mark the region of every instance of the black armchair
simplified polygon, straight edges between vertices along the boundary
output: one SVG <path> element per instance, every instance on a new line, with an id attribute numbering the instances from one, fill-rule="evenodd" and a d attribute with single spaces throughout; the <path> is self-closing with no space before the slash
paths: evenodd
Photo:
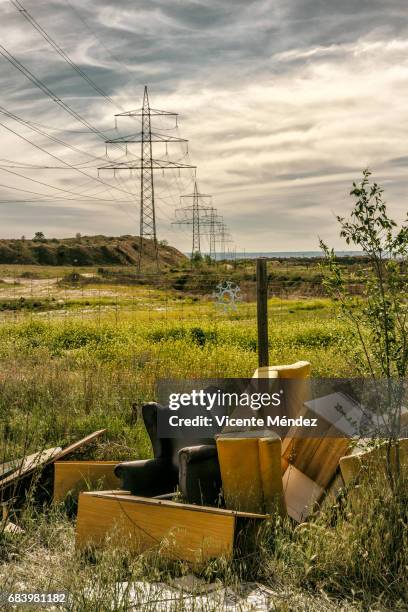
<path id="1" fill-rule="evenodd" d="M 153 449 L 154 459 L 122 462 L 115 467 L 115 475 L 121 479 L 123 489 L 128 490 L 135 495 L 154 497 L 167 497 L 175 491 L 178 486 L 181 493 L 188 503 L 207 505 L 218 505 L 220 496 L 221 484 L 221 478 L 216 447 L 214 438 L 197 439 L 159 438 L 157 434 L 157 416 L 159 410 L 169 410 L 156 403 L 149 403 L 142 406 L 142 415 Z"/>

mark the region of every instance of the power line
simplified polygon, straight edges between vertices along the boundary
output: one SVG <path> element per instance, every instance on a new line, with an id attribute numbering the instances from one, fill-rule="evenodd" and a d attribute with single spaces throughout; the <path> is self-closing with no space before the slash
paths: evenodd
<path id="1" fill-rule="evenodd" d="M 56 155 L 48 151 L 41 146 L 35 143 L 26 137 L 20 134 L 5 124 L 0 122 L 0 126 L 7 130 L 31 145 L 45 153 L 54 159 L 60 162 L 83 175 L 102 184 L 113 188 L 133 196 L 135 195 L 131 192 L 127 191 L 111 185 L 107 183 L 98 177 L 94 177 L 83 170 L 75 166 Z M 11 117 L 20 123 L 25 123 L 12 113 L 9 113 L 7 110 L 0 106 L 0 113 L 7 114 L 5 115 Z"/>
<path id="2" fill-rule="evenodd" d="M 133 72 L 129 70 L 124 62 L 116 57 L 112 52 L 97 35 L 94 30 L 93 30 L 85 19 L 79 12 L 77 8 L 75 8 L 69 0 L 66 0 L 66 2 L 71 8 L 78 18 L 88 30 L 101 47 L 106 51 L 117 64 L 122 69 L 126 70 L 130 76 L 134 77 Z"/>
<path id="3" fill-rule="evenodd" d="M 49 35 L 22 4 L 19 0 L 9 0 L 10 2 L 19 12 L 40 34 L 62 58 L 98 93 L 106 99 L 107 101 L 116 106 L 116 104 L 112 98 L 89 77 L 64 51 L 53 38 Z"/>
<path id="4" fill-rule="evenodd" d="M 84 118 L 61 99 L 46 85 L 16 58 L 2 45 L 0 45 L 0 54 L 14 67 L 19 71 L 48 97 L 52 100 L 75 119 L 101 138 L 105 141 L 106 137 L 101 131 L 94 127 Z"/>
<path id="5" fill-rule="evenodd" d="M 39 180 L 31 178 L 26 176 L 21 173 L 16 172 L 16 171 L 5 168 L 1 168 L 1 170 L 8 173 L 30 181 L 43 186 L 73 195 L 78 195 L 76 192 L 62 188 L 54 186 Z M 90 198 L 94 200 L 98 200 L 98 197 L 88 196 Z"/>

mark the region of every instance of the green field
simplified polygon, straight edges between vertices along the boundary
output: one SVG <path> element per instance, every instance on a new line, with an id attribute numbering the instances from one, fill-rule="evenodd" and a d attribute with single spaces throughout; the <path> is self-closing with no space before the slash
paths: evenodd
<path id="1" fill-rule="evenodd" d="M 0 300 L 23 304 L 18 308 L 3 308 L 0 329 L 0 435 L 3 442 L 2 462 L 47 446 L 64 445 L 102 427 L 107 429 L 106 437 L 86 452 L 89 458 L 121 459 L 151 456 L 151 449 L 137 409 L 144 402 L 155 399 L 155 382 L 161 378 L 251 377 L 257 365 L 255 303 L 246 297 L 234 310 L 225 312 L 215 304 L 207 284 L 201 295 L 146 285 L 59 284 L 47 269 L 41 276 L 44 283 L 21 284 L 21 269 L 14 276 L 20 284 L 10 285 L 10 275 L 3 272 L 6 286 L 0 285 Z M 225 564 L 221 561 L 200 570 L 204 579 L 218 578 L 231 586 L 241 579 L 258 580 L 278 590 L 278 610 L 367 610 L 371 603 L 377 609 L 404 609 L 406 592 L 400 563 L 386 569 L 394 553 L 383 541 L 385 532 L 399 523 L 394 515 L 375 523 L 378 509 L 386 503 L 385 493 L 368 490 L 362 511 L 370 525 L 370 535 L 362 525 L 361 516 L 347 508 L 328 508 L 311 522 L 316 526 L 297 535 L 284 521 L 271 522 L 260 537 L 257 559 Z M 80 558 L 74 551 L 74 524 L 63 508 L 41 508 L 28 504 L 20 519 L 27 532 L 18 538 L 0 537 L 0 575 L 10 591 L 21 583 L 50 590 L 65 588 L 76 592 L 76 610 L 104 610 L 104 596 L 118 580 L 159 579 L 191 571 L 182 563 L 167 564 L 161 559 L 144 557 L 132 558 L 108 549 L 92 560 Z M 336 307 L 329 299 L 295 295 L 270 298 L 269 303 L 270 364 L 281 364 L 308 359 L 314 376 L 353 376 L 359 346 L 350 328 L 338 317 Z M 94 599 L 85 596 L 90 581 L 98 589 Z M 42 303 L 40 307 L 26 307 L 29 300 Z"/>
<path id="2" fill-rule="evenodd" d="M 107 427 L 109 437 L 131 447 L 136 457 L 147 450 L 145 442 L 140 449 L 139 429 L 128 423 L 132 417 L 132 404 L 155 399 L 155 382 L 160 378 L 251 377 L 257 365 L 255 303 L 240 303 L 236 311 L 224 313 L 211 301 L 173 298 L 166 293 L 142 288 L 133 292 L 133 296 L 116 294 L 115 300 L 105 296 L 99 299 L 85 298 L 86 306 L 77 297 L 61 311 L 12 313 L 0 328 L 0 348 L 2 393 L 0 407 L 3 425 L 14 429 L 24 427 L 27 414 L 49 444 L 62 443 L 98 428 Z M 337 319 L 333 305 L 325 299 L 301 300 L 272 298 L 269 305 L 270 321 L 269 335 L 271 364 L 290 363 L 301 359 L 310 360 L 315 376 L 350 376 L 351 335 L 346 326 Z M 30 449 L 39 442 L 33 440 Z"/>

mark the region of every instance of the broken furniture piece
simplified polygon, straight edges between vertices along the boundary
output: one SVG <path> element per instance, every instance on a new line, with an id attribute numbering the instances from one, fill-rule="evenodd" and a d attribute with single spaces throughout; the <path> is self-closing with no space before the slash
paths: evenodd
<path id="1" fill-rule="evenodd" d="M 385 476 L 387 451 L 387 441 L 383 441 L 380 445 L 373 448 L 362 449 L 357 446 L 350 455 L 343 456 L 340 460 L 340 468 L 343 479 L 346 485 L 356 484 L 363 473 L 367 473 L 370 469 L 380 476 Z M 408 470 L 408 438 L 402 438 L 398 440 L 399 452 L 399 457 L 401 470 Z M 391 448 L 390 456 L 391 464 L 395 471 L 396 461 L 396 449 L 395 446 Z"/>
<path id="2" fill-rule="evenodd" d="M 244 524 L 253 521 L 258 522 L 265 519 L 267 515 L 196 505 L 184 504 L 166 500 L 131 495 L 125 491 L 81 492 L 79 499 L 76 533 L 76 545 L 78 549 L 101 546 L 109 538 L 109 544 L 139 553 L 150 550 L 159 552 L 163 556 L 197 563 L 222 556 L 230 559 L 233 555 L 237 535 Z"/>
<path id="3" fill-rule="evenodd" d="M 281 458 L 281 441 L 278 435 L 270 431 L 231 432 L 216 435 L 217 450 L 221 473 L 224 500 L 227 508 L 237 510 L 251 512 L 263 512 L 270 514 L 278 511 L 283 515 L 284 509 Z"/>
<path id="4" fill-rule="evenodd" d="M 253 378 L 257 379 L 268 378 L 280 380 L 289 380 L 292 382 L 286 386 L 286 396 L 283 396 L 283 400 L 284 414 L 288 417 L 296 417 L 300 414 L 304 402 L 310 398 L 310 380 L 311 364 L 307 361 L 299 361 L 292 364 L 261 367 L 257 368 L 254 373 Z"/>
<path id="5" fill-rule="evenodd" d="M 49 466 L 71 454 L 75 451 L 87 445 L 105 432 L 107 430 L 103 429 L 95 432 L 71 444 L 63 449 L 59 447 L 49 449 L 38 452 L 13 462 L 8 462 L 2 470 L 0 468 L 0 501 L 8 500 L 12 497 L 19 499 L 23 499 L 28 489 L 34 476 L 41 473 Z"/>
<path id="6" fill-rule="evenodd" d="M 288 515 L 299 524 L 306 520 L 314 509 L 316 504 L 318 504 L 324 496 L 325 490 L 305 474 L 294 466 L 289 464 L 283 476 L 283 487 L 285 504 Z"/>
<path id="7" fill-rule="evenodd" d="M 142 416 L 153 447 L 154 459 L 120 462 L 115 469 L 115 474 L 121 481 L 123 490 L 128 490 L 134 495 L 139 495 L 150 497 L 167 495 L 172 496 L 178 487 L 185 500 L 189 503 L 208 505 L 217 505 L 219 498 L 221 482 L 216 446 L 214 438 L 193 439 L 189 440 L 177 438 L 162 438 L 158 436 L 157 429 L 158 411 L 168 411 L 168 407 L 163 407 L 156 403 L 149 403 L 142 406 Z"/>
<path id="8" fill-rule="evenodd" d="M 81 491 L 93 489 L 97 487 L 104 490 L 120 489 L 120 482 L 114 471 L 118 461 L 56 461 L 54 464 L 54 477 L 53 500 L 55 503 L 61 502 L 66 498 L 68 494 L 75 496 Z"/>
<path id="9" fill-rule="evenodd" d="M 0 521 L 0 534 L 5 533 L 12 535 L 20 535 L 26 532 L 21 527 L 10 520 L 10 512 L 11 500 L 7 500 L 9 501 L 4 501 L 0 503 L 2 509 Z"/>

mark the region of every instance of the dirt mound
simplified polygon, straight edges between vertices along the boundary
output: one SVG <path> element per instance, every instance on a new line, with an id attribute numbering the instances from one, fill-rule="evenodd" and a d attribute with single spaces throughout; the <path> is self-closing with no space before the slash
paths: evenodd
<path id="1" fill-rule="evenodd" d="M 16 264 L 65 265 L 92 266 L 137 264 L 139 256 L 140 242 L 140 237 L 128 235 L 119 237 L 109 237 L 101 235 L 59 239 L 40 239 L 32 240 L 20 239 L 0 240 L 0 264 Z M 161 264 L 177 265 L 187 258 L 175 248 L 159 242 L 159 260 Z M 155 263 L 154 243 L 150 240 L 143 240 L 143 256 L 144 264 Z"/>

